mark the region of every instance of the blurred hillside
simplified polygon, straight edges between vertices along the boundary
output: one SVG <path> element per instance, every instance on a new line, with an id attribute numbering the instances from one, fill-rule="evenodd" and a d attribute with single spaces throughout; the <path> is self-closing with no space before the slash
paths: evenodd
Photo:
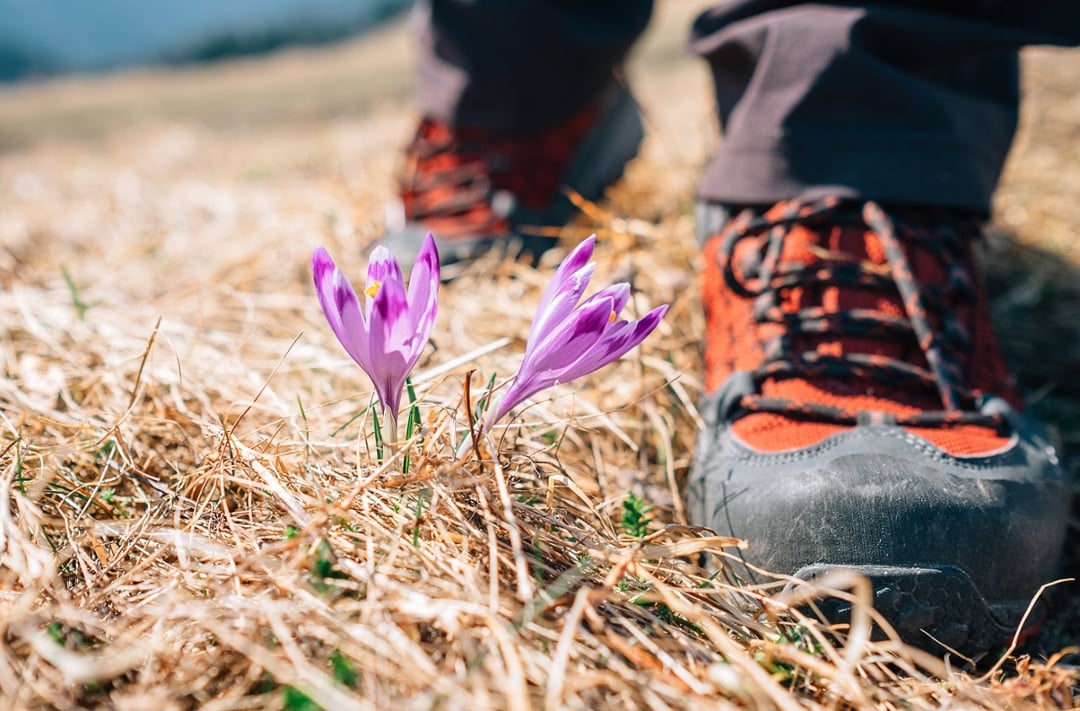
<path id="1" fill-rule="evenodd" d="M 0 0 L 0 82 L 74 72 L 98 71 L 145 63 L 180 63 L 215 60 L 225 57 L 261 53 L 287 45 L 320 43 L 342 38 L 372 27 L 411 4 L 407 0 L 190 0 L 180 3 L 142 2 L 138 0 L 99 0 L 89 3 L 78 0 Z"/>

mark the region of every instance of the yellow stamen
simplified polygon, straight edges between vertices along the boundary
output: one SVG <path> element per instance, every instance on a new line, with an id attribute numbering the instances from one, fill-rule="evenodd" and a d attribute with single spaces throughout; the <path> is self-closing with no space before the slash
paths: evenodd
<path id="1" fill-rule="evenodd" d="M 616 311 L 612 311 L 609 317 L 609 323 L 615 321 L 617 317 Z"/>
<path id="2" fill-rule="evenodd" d="M 373 282 L 366 288 L 364 292 L 367 297 L 371 298 L 375 298 L 381 287 L 382 283 L 377 280 L 373 280 Z"/>

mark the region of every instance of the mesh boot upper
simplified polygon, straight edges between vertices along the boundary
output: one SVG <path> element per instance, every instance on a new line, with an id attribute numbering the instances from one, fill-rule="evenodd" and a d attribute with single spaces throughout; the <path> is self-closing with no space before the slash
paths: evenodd
<path id="1" fill-rule="evenodd" d="M 889 216 L 872 204 L 862 207 L 826 200 L 817 203 L 780 203 L 763 215 L 744 212 L 705 244 L 704 299 L 707 321 L 705 368 L 707 390 L 714 391 L 735 371 L 752 371 L 757 393 L 742 398 L 734 415 L 733 432 L 756 450 L 772 452 L 806 447 L 861 423 L 897 423 L 954 456 L 981 456 L 1002 450 L 1010 440 L 1001 418 L 979 413 L 980 398 L 992 392 L 1019 408 L 1019 398 L 1004 365 L 989 320 L 986 298 L 976 273 L 972 244 L 979 233 L 977 223 L 926 212 Z"/>
<path id="2" fill-rule="evenodd" d="M 536 211 L 543 210 L 558 193 L 565 170 L 581 141 L 597 117 L 595 106 L 548 130 L 522 137 L 496 137 L 481 130 L 451 126 L 431 119 L 423 119 L 406 153 L 406 162 L 400 178 L 401 194 L 406 220 L 423 224 L 444 239 L 508 233 L 507 206 L 498 204 L 498 194 L 504 193 L 518 203 Z"/>

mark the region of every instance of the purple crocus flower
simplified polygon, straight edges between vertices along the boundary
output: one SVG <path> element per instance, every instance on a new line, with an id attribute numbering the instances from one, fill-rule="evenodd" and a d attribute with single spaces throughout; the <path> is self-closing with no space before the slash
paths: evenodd
<path id="1" fill-rule="evenodd" d="M 378 246 L 372 251 L 364 290 L 365 302 L 362 308 L 356 292 L 322 246 L 312 254 L 313 280 L 322 309 L 334 333 L 347 352 L 371 379 L 385 415 L 391 419 L 391 437 L 396 437 L 399 407 L 406 380 L 428 342 L 437 311 L 437 299 L 440 282 L 439 257 L 433 236 L 429 232 L 420 250 L 412 270 L 407 292 L 400 264 L 384 246 Z"/>
<path id="2" fill-rule="evenodd" d="M 565 383 L 592 372 L 617 359 L 636 346 L 654 330 L 666 312 L 667 305 L 658 307 L 637 321 L 618 320 L 618 315 L 629 301 L 630 284 L 620 283 L 603 289 L 579 304 L 593 274 L 596 265 L 590 261 L 595 243 L 594 235 L 582 242 L 563 261 L 543 295 L 529 334 L 523 362 L 498 407 L 485 422 L 486 430 L 514 407 L 533 395 L 558 383 Z"/>

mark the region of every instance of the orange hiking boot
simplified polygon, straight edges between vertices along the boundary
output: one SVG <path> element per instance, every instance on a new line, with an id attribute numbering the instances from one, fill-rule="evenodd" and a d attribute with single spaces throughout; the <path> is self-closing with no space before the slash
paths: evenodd
<path id="1" fill-rule="evenodd" d="M 997 346 L 972 250 L 980 232 L 978 221 L 941 210 L 908 208 L 888 215 L 879 205 L 825 200 L 781 203 L 766 212 L 745 210 L 731 221 L 721 205 L 699 206 L 699 232 L 704 234 L 705 377 L 707 430 L 701 436 L 686 495 L 695 522 L 749 542 L 739 574 L 755 580 L 753 566 L 810 580 L 837 567 L 857 570 L 872 579 L 876 606 L 906 640 L 933 651 L 956 650 L 975 659 L 1011 638 L 1034 592 L 1053 575 L 1070 511 L 1065 476 L 1047 436 L 1026 413 Z"/>
<path id="2" fill-rule="evenodd" d="M 593 201 L 599 198 L 605 188 L 619 179 L 627 162 L 636 155 L 643 135 L 640 113 L 628 90 L 615 83 L 597 103 L 559 125 L 537 134 L 500 138 L 479 130 L 450 126 L 431 119 L 423 119 L 406 153 L 406 163 L 401 178 L 400 201 L 387 212 L 387 234 L 382 242 L 398 255 L 416 254 L 428 230 L 436 236 L 443 266 L 472 260 L 494 249 L 516 256 L 525 252 L 537 257 L 557 241 L 536 228 L 562 227 L 576 211 L 565 193 L 566 187 Z"/>

